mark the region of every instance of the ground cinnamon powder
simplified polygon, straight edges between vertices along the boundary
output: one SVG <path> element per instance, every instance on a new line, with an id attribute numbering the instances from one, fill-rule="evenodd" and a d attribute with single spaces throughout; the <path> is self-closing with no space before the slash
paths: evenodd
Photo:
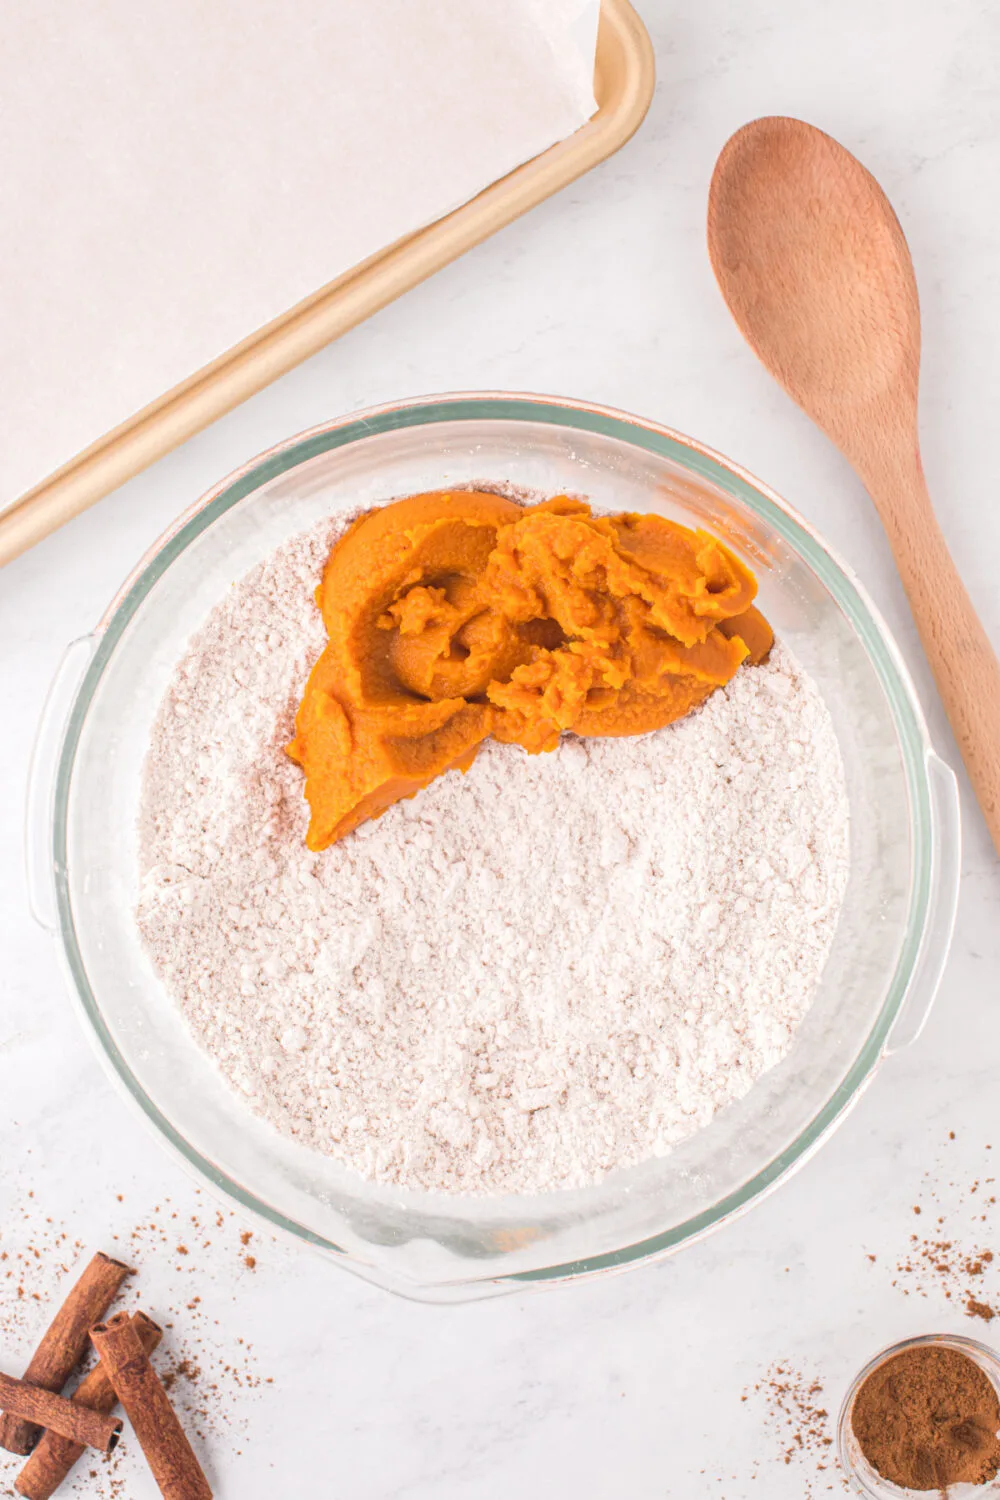
<path id="1" fill-rule="evenodd" d="M 929 1345 L 910 1348 L 880 1365 L 863 1383 L 852 1408 L 851 1425 L 865 1458 L 886 1479 L 908 1490 L 945 1492 L 952 1484 L 984 1484 L 1000 1471 L 1000 1402 L 991 1381 L 976 1363 L 957 1349 Z"/>

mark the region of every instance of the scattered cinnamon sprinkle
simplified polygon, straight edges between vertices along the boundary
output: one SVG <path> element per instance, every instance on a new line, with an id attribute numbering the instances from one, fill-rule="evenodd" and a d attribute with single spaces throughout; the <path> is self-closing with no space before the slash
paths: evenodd
<path id="1" fill-rule="evenodd" d="M 994 1251 L 969 1242 L 972 1235 L 991 1235 L 997 1226 L 995 1178 L 977 1178 L 964 1187 L 948 1180 L 941 1160 L 925 1172 L 915 1212 L 933 1220 L 933 1226 L 925 1234 L 911 1233 L 908 1251 L 897 1259 L 892 1285 L 905 1295 L 926 1298 L 937 1296 L 961 1309 L 967 1316 L 989 1322 L 1000 1313 L 1000 1276 L 994 1270 Z M 956 1140 L 954 1129 L 947 1133 L 948 1142 Z"/>
<path id="2" fill-rule="evenodd" d="M 767 1427 L 777 1446 L 776 1458 L 785 1465 L 796 1467 L 803 1500 L 811 1500 L 819 1494 L 842 1489 L 843 1483 L 835 1457 L 831 1451 L 833 1444 L 833 1423 L 823 1399 L 824 1386 L 818 1378 L 806 1376 L 787 1361 L 776 1361 L 768 1368 L 763 1377 L 743 1394 L 742 1401 L 756 1400 L 763 1405 Z"/>
<path id="3" fill-rule="evenodd" d="M 201 1377 L 201 1371 L 200 1367 L 185 1358 L 174 1363 L 161 1374 L 162 1385 L 170 1392 L 181 1378 L 193 1384 L 197 1384 Z"/>

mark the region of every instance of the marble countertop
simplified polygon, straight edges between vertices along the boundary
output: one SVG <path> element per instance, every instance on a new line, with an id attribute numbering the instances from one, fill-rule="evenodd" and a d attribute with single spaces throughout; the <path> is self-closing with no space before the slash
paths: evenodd
<path id="1" fill-rule="evenodd" d="M 358 1500 L 501 1500 L 505 1495 L 796 1500 L 844 1490 L 825 1440 L 848 1379 L 879 1346 L 931 1328 L 990 1337 L 990 1328 L 964 1311 L 969 1293 L 1000 1306 L 1000 1260 L 979 1275 L 962 1267 L 1000 1226 L 990 1179 L 1000 1143 L 995 1081 L 1000 1064 L 1000 869 L 964 780 L 963 886 L 954 949 L 931 1022 L 918 1044 L 891 1059 L 836 1136 L 780 1191 L 727 1229 L 670 1260 L 620 1277 L 458 1307 L 409 1305 L 215 1207 L 140 1126 L 106 1081 L 71 1012 L 53 942 L 30 920 L 22 875 L 21 824 L 30 742 L 46 688 L 67 642 L 90 630 L 131 565 L 179 510 L 230 469 L 278 439 L 336 414 L 388 399 L 460 388 L 505 388 L 575 395 L 644 413 L 704 440 L 754 471 L 815 522 L 858 571 L 886 616 L 916 679 L 938 749 L 958 763 L 875 512 L 844 463 L 755 363 L 726 314 L 703 248 L 706 188 L 715 155 L 732 129 L 763 112 L 803 115 L 859 153 L 894 201 L 914 252 L 924 314 L 923 432 L 926 469 L 944 530 L 988 630 L 1000 638 L 1000 518 L 993 458 L 1000 321 L 1000 111 L 995 76 L 1000 13 L 990 0 L 813 3 L 647 0 L 640 6 L 655 42 L 660 83 L 647 123 L 624 152 L 286 377 L 7 568 L 0 577 L 0 677 L 7 730 L 0 747 L 0 1101 L 0 1369 L 17 1369 L 78 1246 L 125 1250 L 142 1264 L 142 1303 L 170 1322 L 164 1354 L 218 1494 L 232 1498 L 342 1493 Z M 153 1497 L 154 1484 L 128 1451 L 113 1471 L 83 1466 L 78 1495 Z M 14 1461 L 0 1461 L 0 1485 L 13 1481 Z"/>

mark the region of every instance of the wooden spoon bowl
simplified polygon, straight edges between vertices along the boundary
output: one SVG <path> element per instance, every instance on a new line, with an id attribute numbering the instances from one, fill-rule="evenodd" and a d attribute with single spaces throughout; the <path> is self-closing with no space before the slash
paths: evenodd
<path id="1" fill-rule="evenodd" d="M 916 282 L 905 237 L 885 194 L 864 167 L 830 136 L 799 120 L 770 116 L 747 124 L 726 143 L 716 165 L 709 193 L 708 248 L 716 279 L 738 325 L 763 364 L 844 453 L 866 486 L 885 527 L 938 688 L 994 843 L 1000 853 L 1000 665 L 954 566 L 931 506 L 919 454 L 918 417 L 920 322 Z"/>

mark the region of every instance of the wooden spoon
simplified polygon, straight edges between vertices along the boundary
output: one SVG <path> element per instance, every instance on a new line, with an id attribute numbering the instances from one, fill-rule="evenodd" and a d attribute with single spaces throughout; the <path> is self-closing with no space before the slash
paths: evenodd
<path id="1" fill-rule="evenodd" d="M 707 246 L 720 289 L 739 327 L 764 365 L 846 456 L 866 486 L 885 527 L 930 665 L 993 841 L 1000 853 L 1000 665 L 959 577 L 933 512 L 922 468 L 918 442 L 919 306 L 913 267 L 899 222 L 878 183 L 850 153 L 823 132 L 793 118 L 773 117 L 752 121 L 729 139 L 716 164 L 709 193 Z"/>

